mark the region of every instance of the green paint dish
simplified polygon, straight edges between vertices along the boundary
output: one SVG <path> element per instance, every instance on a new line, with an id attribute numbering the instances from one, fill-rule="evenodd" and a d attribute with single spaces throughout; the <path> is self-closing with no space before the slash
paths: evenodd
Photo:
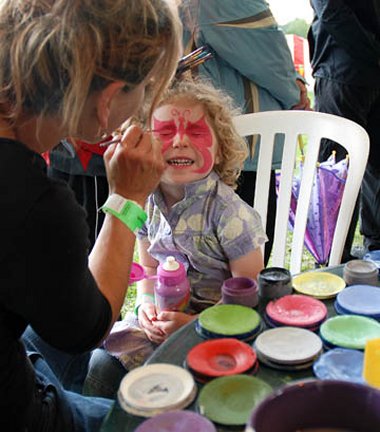
<path id="1" fill-rule="evenodd" d="M 263 381 L 257 378 L 245 375 L 233 375 L 214 379 L 204 386 L 200 392 L 198 399 L 198 407 L 201 414 L 216 423 L 231 426 L 246 425 L 253 408 L 273 391 L 271 387 Z"/>
<path id="2" fill-rule="evenodd" d="M 260 315 L 254 310 L 248 307 L 239 305 L 226 304 L 224 305 L 217 305 L 209 308 L 200 313 L 198 320 L 201 327 L 210 332 L 227 336 L 233 336 L 251 332 L 259 326 L 261 321 Z"/>
<path id="3" fill-rule="evenodd" d="M 327 319 L 321 326 L 320 331 L 321 337 L 329 343 L 339 347 L 355 349 L 364 349 L 367 340 L 375 338 L 380 338 L 380 323 L 374 319 L 356 315 L 342 315 Z"/>

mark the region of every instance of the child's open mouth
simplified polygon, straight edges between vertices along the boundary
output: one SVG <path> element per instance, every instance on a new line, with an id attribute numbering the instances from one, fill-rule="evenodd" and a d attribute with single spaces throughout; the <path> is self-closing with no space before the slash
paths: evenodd
<path id="1" fill-rule="evenodd" d="M 190 166 L 195 163 L 194 162 L 193 160 L 185 158 L 178 158 L 174 159 L 171 159 L 166 162 L 169 164 L 169 165 L 178 167 L 185 166 Z"/>

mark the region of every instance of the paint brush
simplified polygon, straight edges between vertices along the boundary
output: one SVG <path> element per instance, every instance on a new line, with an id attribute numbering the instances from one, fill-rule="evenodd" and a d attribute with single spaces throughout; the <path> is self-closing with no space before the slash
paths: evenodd
<path id="1" fill-rule="evenodd" d="M 119 135 L 113 139 L 109 141 L 103 142 L 99 144 L 99 147 L 107 147 L 112 144 L 119 144 L 122 140 L 123 136 L 121 135 Z M 143 133 L 152 133 L 156 132 L 156 130 L 148 129 L 146 131 L 145 129 Z"/>
<path id="2" fill-rule="evenodd" d="M 178 78 L 185 72 L 193 68 L 198 66 L 208 60 L 212 58 L 213 56 L 208 46 L 204 45 L 204 46 L 200 47 L 189 54 L 181 58 L 179 62 L 176 73 L 176 77 Z"/>

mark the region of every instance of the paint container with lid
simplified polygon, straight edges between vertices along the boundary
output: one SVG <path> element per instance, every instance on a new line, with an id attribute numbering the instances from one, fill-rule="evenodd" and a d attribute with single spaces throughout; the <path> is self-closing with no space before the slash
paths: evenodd
<path id="1" fill-rule="evenodd" d="M 292 284 L 292 278 L 291 274 L 287 269 L 280 267 L 268 267 L 260 272 L 258 276 L 259 296 L 264 299 L 275 299 L 291 294 L 293 289 Z"/>
<path id="2" fill-rule="evenodd" d="M 365 260 L 351 260 L 345 264 L 343 272 L 343 277 L 347 285 L 377 285 L 378 277 L 378 269 L 375 263 L 371 261 Z"/>

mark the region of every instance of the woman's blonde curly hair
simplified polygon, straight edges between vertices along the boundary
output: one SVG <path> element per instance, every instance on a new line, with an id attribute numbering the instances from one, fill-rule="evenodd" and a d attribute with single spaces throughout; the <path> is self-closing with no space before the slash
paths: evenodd
<path id="1" fill-rule="evenodd" d="M 159 103 L 159 106 L 171 103 L 175 103 L 179 100 L 186 100 L 201 104 L 216 136 L 218 147 L 219 162 L 214 165 L 214 171 L 217 172 L 223 182 L 234 189 L 237 187 L 237 180 L 240 175 L 244 162 L 248 156 L 248 150 L 246 142 L 238 133 L 235 128 L 233 122 L 233 117 L 241 112 L 234 106 L 232 98 L 222 91 L 217 89 L 211 85 L 211 83 L 203 79 L 182 79 L 174 83 L 171 88 L 166 91 Z"/>
<path id="2" fill-rule="evenodd" d="M 125 92 L 132 90 L 146 78 L 159 60 L 160 66 L 151 85 L 153 100 L 165 90 L 174 75 L 181 49 L 181 26 L 176 9 L 169 0 L 8 0 L 0 2 L 0 113 L 11 121 L 16 121 L 21 115 L 44 116 L 59 116 L 62 125 L 70 136 L 76 132 L 80 117 L 90 94 L 103 89 L 110 83 L 116 81 L 125 82 Z"/>

